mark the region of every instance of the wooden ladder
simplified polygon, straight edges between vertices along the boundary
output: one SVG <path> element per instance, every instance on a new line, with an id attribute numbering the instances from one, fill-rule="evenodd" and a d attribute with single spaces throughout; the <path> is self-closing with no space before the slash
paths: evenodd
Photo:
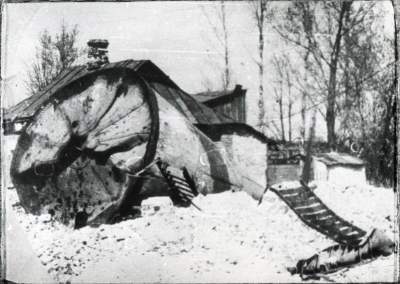
<path id="1" fill-rule="evenodd" d="M 171 167 L 167 162 L 163 162 L 160 158 L 156 163 L 163 177 L 167 183 L 171 191 L 171 199 L 175 205 L 187 207 L 192 205 L 199 210 L 202 211 L 201 209 L 192 202 L 192 199 L 199 194 L 195 183 L 189 174 L 185 167 L 178 169 Z"/>
<path id="2" fill-rule="evenodd" d="M 305 224 L 332 239 L 338 243 L 345 245 L 358 246 L 366 235 L 366 232 L 346 221 L 337 215 L 324 204 L 310 188 L 301 181 L 301 186 L 296 188 L 285 189 L 280 185 L 275 185 L 269 188 L 280 197 L 295 213 Z"/>

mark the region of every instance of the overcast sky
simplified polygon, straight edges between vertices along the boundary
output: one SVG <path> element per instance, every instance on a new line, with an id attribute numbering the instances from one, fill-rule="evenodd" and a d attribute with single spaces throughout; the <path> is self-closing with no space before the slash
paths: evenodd
<path id="1" fill-rule="evenodd" d="M 167 75 L 185 91 L 192 94 L 204 91 L 203 81 L 206 76 L 214 81 L 216 90 L 220 89 L 220 68 L 223 64 L 222 47 L 213 35 L 212 28 L 202 9 L 205 9 L 212 22 L 217 19 L 213 6 L 218 2 L 141 2 L 119 3 L 74 3 L 39 3 L 5 4 L 5 16 L 3 17 L 2 76 L 9 92 L 13 94 L 14 104 L 26 98 L 27 94 L 23 83 L 25 72 L 24 62 L 31 60 L 38 45 L 38 33 L 46 28 L 52 35 L 59 31 L 60 22 L 64 19 L 69 24 L 78 24 L 80 32 L 77 47 L 84 47 L 89 39 L 99 38 L 109 40 L 109 57 L 111 62 L 129 59 L 149 59 L 162 69 Z M 257 118 L 258 70 L 253 58 L 257 58 L 257 42 L 258 36 L 248 2 L 226 2 L 232 68 L 235 72 L 233 77 L 234 83 L 243 85 L 247 90 L 247 99 L 249 123 L 253 124 Z M 288 53 L 293 49 L 286 47 L 275 33 L 267 33 L 266 60 L 275 52 L 284 52 Z M 390 2 L 387 1 L 388 12 L 386 24 L 388 33 L 393 32 L 393 13 Z M 267 65 L 266 78 L 267 90 L 274 77 Z M 274 2 L 275 6 L 284 8 L 285 2 Z M 274 117 L 272 110 L 268 110 L 268 118 Z M 324 130 L 324 122 L 320 121 L 322 133 Z M 3 102 L 4 107 L 8 107 L 8 103 Z"/>

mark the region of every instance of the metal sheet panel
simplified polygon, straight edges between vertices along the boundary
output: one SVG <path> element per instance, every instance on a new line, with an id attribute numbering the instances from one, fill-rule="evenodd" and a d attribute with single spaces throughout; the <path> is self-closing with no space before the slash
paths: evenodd
<path id="1" fill-rule="evenodd" d="M 62 71 L 61 72 L 44 90 L 36 93 L 25 100 L 12 107 L 8 109 L 5 109 L 3 113 L 3 119 L 6 120 L 13 120 L 21 114 L 21 112 L 28 108 L 31 104 L 50 89 L 54 87 L 58 82 L 75 69 L 76 68 L 69 68 Z"/>
<path id="2" fill-rule="evenodd" d="M 354 157 L 348 154 L 342 153 L 320 153 L 313 155 L 314 158 L 327 165 L 327 166 L 338 165 L 349 165 L 360 166 L 365 164 L 364 161 L 356 157 Z"/>
<path id="3" fill-rule="evenodd" d="M 87 74 L 95 72 L 98 70 L 103 70 L 115 68 L 128 68 L 138 72 L 141 75 L 146 75 L 150 71 L 157 77 L 160 82 L 149 82 L 153 87 L 179 111 L 187 117 L 192 123 L 199 124 L 208 124 L 206 125 L 229 123 L 233 122 L 231 119 L 219 114 L 195 99 L 190 95 L 184 92 L 177 87 L 173 88 L 170 86 L 176 86 L 162 71 L 149 60 L 142 60 L 138 61 L 132 60 L 127 60 L 118 62 L 105 64 L 99 69 L 87 71 L 86 66 L 79 66 L 62 71 L 49 85 L 43 92 L 39 92 L 19 104 L 13 108 L 4 111 L 4 120 L 19 118 L 28 118 L 35 114 L 45 102 L 46 102 L 59 90 L 73 81 Z M 212 95 L 218 97 L 232 93 L 236 90 L 231 91 L 215 92 Z M 144 71 L 146 74 L 142 74 Z"/>
<path id="4" fill-rule="evenodd" d="M 83 73 L 87 72 L 85 67 L 79 66 L 81 67 L 76 67 L 72 69 L 70 73 L 68 73 L 65 77 L 60 80 L 52 87 L 47 88 L 47 91 L 40 95 L 41 96 L 36 97 L 36 100 L 29 105 L 29 107 L 22 111 L 21 116 L 28 117 L 34 115 L 39 108 L 56 92 L 66 85 L 68 84 L 77 78 Z"/>

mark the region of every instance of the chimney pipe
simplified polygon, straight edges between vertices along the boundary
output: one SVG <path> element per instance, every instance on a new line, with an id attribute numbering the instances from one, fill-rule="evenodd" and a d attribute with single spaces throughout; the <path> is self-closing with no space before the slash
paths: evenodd
<path id="1" fill-rule="evenodd" d="M 108 52 L 107 48 L 109 44 L 108 40 L 102 39 L 92 39 L 87 42 L 88 48 L 89 46 L 88 53 L 88 60 L 86 64 L 88 70 L 91 70 L 98 69 L 103 65 L 109 63 L 108 56 Z"/>

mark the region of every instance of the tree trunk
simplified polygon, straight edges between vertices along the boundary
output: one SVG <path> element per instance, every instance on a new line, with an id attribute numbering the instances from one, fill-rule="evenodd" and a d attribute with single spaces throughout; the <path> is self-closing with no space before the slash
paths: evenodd
<path id="1" fill-rule="evenodd" d="M 291 103 L 288 107 L 288 113 L 289 127 L 288 132 L 289 130 L 289 142 L 292 142 L 292 127 L 291 112 L 292 106 Z"/>
<path id="2" fill-rule="evenodd" d="M 305 92 L 303 92 L 302 95 L 302 106 L 301 110 L 302 124 L 300 132 L 301 136 L 304 142 L 306 139 L 305 135 L 306 121 L 306 114 L 307 100 L 307 96 Z"/>
<path id="3" fill-rule="evenodd" d="M 315 106 L 313 113 L 312 120 L 312 124 L 310 128 L 309 135 L 309 137 L 307 145 L 306 154 L 303 171 L 302 175 L 302 179 L 306 185 L 310 180 L 310 173 L 312 158 L 312 145 L 315 133 L 316 119 L 317 109 Z"/>
<path id="4" fill-rule="evenodd" d="M 282 141 L 284 144 L 286 140 L 285 137 L 285 133 L 284 122 L 283 111 L 283 107 L 282 96 L 279 100 L 280 115 L 281 129 L 281 133 Z"/>
<path id="5" fill-rule="evenodd" d="M 259 124 L 261 127 L 264 123 L 265 110 L 264 105 L 264 88 L 263 90 L 264 82 L 264 28 L 264 24 L 266 9 L 266 2 L 265 0 L 261 0 L 260 3 L 260 14 L 258 18 L 259 40 L 259 53 L 260 61 L 258 65 L 259 65 L 259 104 L 258 102 L 259 110 Z"/>
<path id="6" fill-rule="evenodd" d="M 228 33 L 226 25 L 226 17 L 225 6 L 224 1 L 222 1 L 221 6 L 222 18 L 222 22 L 224 34 L 224 50 L 225 68 L 224 73 L 225 77 L 224 84 L 224 90 L 228 90 L 230 83 L 230 75 L 231 77 L 229 66 L 229 59 L 228 40 Z"/>
<path id="7" fill-rule="evenodd" d="M 289 134 L 289 142 L 292 142 L 292 120 L 291 116 L 292 112 L 292 107 L 293 101 L 292 103 L 291 97 L 290 82 L 289 82 L 288 99 L 288 124 L 289 130 L 288 128 Z"/>
<path id="8" fill-rule="evenodd" d="M 331 149 L 334 149 L 336 145 L 335 128 L 335 122 L 336 116 L 335 112 L 336 90 L 336 85 L 337 67 L 340 51 L 342 35 L 344 17 L 345 13 L 349 11 L 351 6 L 352 2 L 343 2 L 341 7 L 338 25 L 338 30 L 336 36 L 334 47 L 331 56 L 331 60 L 329 68 L 330 72 L 327 101 L 326 112 L 327 131 L 328 137 L 328 143 Z"/>

